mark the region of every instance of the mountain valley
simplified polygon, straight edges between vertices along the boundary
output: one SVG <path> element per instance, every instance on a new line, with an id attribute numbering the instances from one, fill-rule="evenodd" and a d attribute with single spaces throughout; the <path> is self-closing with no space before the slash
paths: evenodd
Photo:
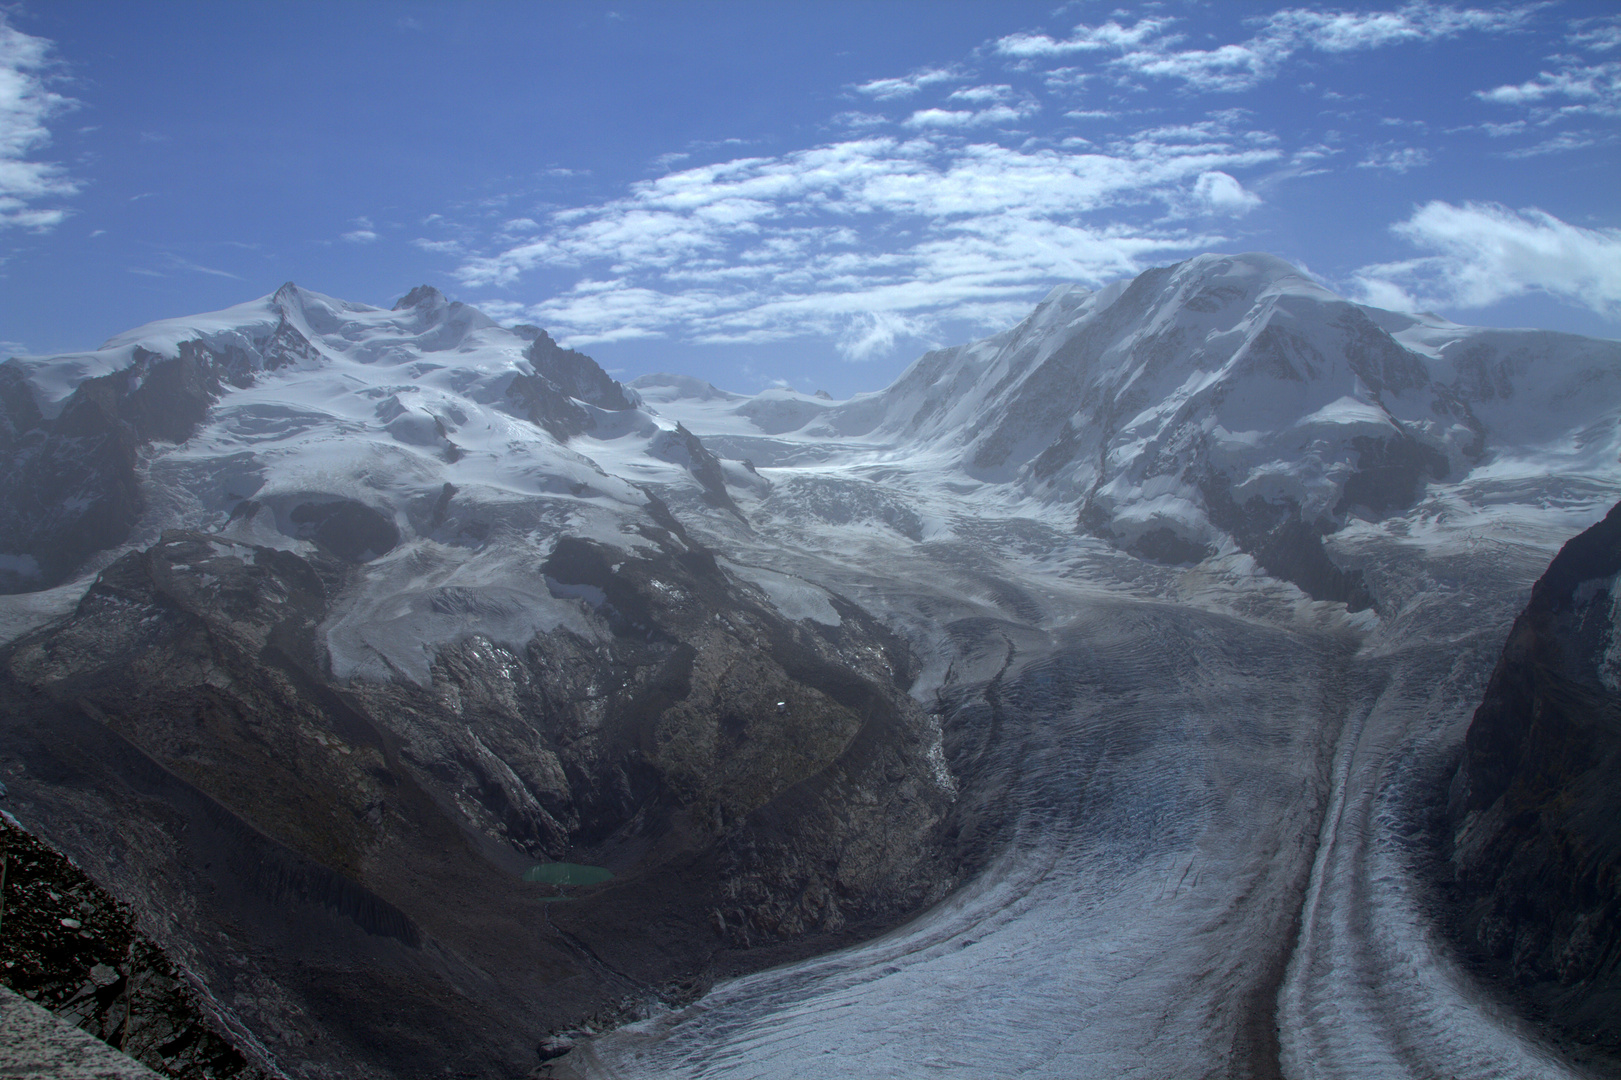
<path id="1" fill-rule="evenodd" d="M 126 904 L 254 1067 L 288 1077 L 957 1075 L 1614 1076 L 1620 1057 L 1614 780 L 1572 763 L 1614 757 L 1614 538 L 1571 543 L 1621 501 L 1621 343 L 1539 331 L 1472 328 L 1347 302 L 1276 257 L 1205 255 L 1096 290 L 1059 286 L 1018 325 L 979 342 L 926 353 L 887 389 L 842 401 L 784 389 L 743 396 L 669 373 L 620 382 L 537 327 L 506 327 L 423 286 L 386 311 L 287 286 L 257 302 L 130 330 L 91 352 L 0 363 L 0 444 L 12 465 L 0 487 L 0 770 L 8 811 Z M 602 869 L 605 881 L 557 885 L 532 871 L 564 863 Z M 1579 717 L 1522 731 L 1533 698 Z"/>

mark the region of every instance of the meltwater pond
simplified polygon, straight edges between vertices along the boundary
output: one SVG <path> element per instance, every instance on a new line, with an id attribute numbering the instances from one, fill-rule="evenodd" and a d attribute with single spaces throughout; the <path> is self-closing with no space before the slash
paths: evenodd
<path id="1" fill-rule="evenodd" d="M 590 885 L 597 884 L 613 879 L 613 873 L 605 868 L 564 862 L 537 864 L 524 872 L 521 880 L 554 885 Z"/>

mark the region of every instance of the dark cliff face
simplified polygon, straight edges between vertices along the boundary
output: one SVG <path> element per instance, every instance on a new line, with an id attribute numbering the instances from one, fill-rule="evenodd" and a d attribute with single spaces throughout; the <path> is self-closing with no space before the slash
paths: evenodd
<path id="1" fill-rule="evenodd" d="M 1521 987 L 1551 1020 L 1583 1041 L 1621 1049 L 1621 681 L 1621 638 L 1616 626 L 1616 577 L 1621 571 L 1621 509 L 1619 505 L 1603 521 L 1567 543 L 1534 587 L 1530 603 L 1515 623 L 1467 734 L 1465 757 L 1452 785 L 1453 864 L 1464 905 L 1460 917 L 1468 941 L 1508 964 Z"/>
<path id="2" fill-rule="evenodd" d="M 21 592 L 51 587 L 68 578 L 91 554 L 127 540 L 144 504 L 137 476 L 139 446 L 155 440 L 181 442 L 190 436 L 227 379 L 242 378 L 245 370 L 232 366 L 232 357 L 209 354 L 186 342 L 177 357 L 165 359 L 137 348 L 131 368 L 82 382 L 53 420 L 42 417 L 16 365 L 0 365 L 0 453 L 8 464 L 0 484 L 0 548 L 11 556 L 0 570 L 0 592 Z"/>
<path id="3" fill-rule="evenodd" d="M 0 457 L 8 463 L 0 482 L 0 551 L 8 556 L 0 568 L 0 594 L 51 588 L 69 578 L 92 554 L 127 542 L 145 504 L 137 471 L 141 446 L 154 442 L 180 443 L 190 438 L 226 385 L 249 385 L 258 362 L 238 346 L 211 351 L 196 340 L 181 343 L 174 358 L 135 348 L 129 368 L 81 382 L 53 420 L 41 415 L 19 367 L 13 361 L 0 365 Z"/>
<path id="4" fill-rule="evenodd" d="M 592 429 L 592 415 L 580 402 L 611 412 L 634 409 L 635 402 L 620 383 L 612 378 L 589 356 L 559 347 L 543 329 L 520 326 L 519 331 L 534 338 L 525 353 L 533 373 L 517 377 L 507 391 L 519 413 L 562 442 Z"/>
<path id="5" fill-rule="evenodd" d="M 262 1045 L 266 1058 L 295 1075 L 525 1075 L 543 1038 L 634 1000 L 684 1000 L 711 980 L 868 934 L 941 895 L 955 881 L 943 825 L 953 793 L 938 769 L 938 732 L 905 690 L 912 676 L 907 649 L 857 608 L 837 600 L 838 626 L 785 620 L 752 587 L 732 579 L 657 501 L 631 553 L 565 537 L 536 571 L 558 595 L 577 598 L 592 634 L 555 631 L 516 649 L 473 636 L 441 652 L 430 685 L 333 682 L 315 631 L 355 566 L 180 531 L 111 565 L 68 618 L 0 650 L 0 756 L 14 812 L 68 849 L 211 994 L 221 1016 Z M 610 868 L 615 879 L 556 898 L 556 887 L 522 880 L 527 867 L 556 860 Z"/>

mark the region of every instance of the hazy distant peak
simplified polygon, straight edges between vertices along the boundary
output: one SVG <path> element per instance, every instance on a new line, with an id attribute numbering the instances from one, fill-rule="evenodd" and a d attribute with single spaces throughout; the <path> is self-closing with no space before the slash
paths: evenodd
<path id="1" fill-rule="evenodd" d="M 729 401 L 744 401 L 748 396 L 723 390 L 706 381 L 694 377 L 667 373 L 655 373 L 641 376 L 631 381 L 628 386 L 640 392 L 645 399 L 652 401 L 667 401 L 681 399 L 700 401 L 724 400 Z"/>

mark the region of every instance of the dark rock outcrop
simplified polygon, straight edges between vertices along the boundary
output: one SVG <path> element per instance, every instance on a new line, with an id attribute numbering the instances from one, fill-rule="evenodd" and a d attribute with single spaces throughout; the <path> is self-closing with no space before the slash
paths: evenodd
<path id="1" fill-rule="evenodd" d="M 308 557 L 181 531 L 108 567 L 69 618 L 0 649 L 0 756 L 14 811 L 133 907 L 137 923 L 201 981 L 222 1021 L 254 1038 L 270 1065 L 316 1076 L 525 1075 L 548 1035 L 656 998 L 685 1001 L 718 975 L 746 971 L 869 934 L 944 894 L 957 873 L 945 831 L 953 790 L 939 770 L 939 729 L 906 693 L 913 665 L 907 649 L 858 608 L 835 599 L 839 625 L 788 621 L 752 585 L 735 581 L 657 500 L 630 551 L 565 536 L 540 569 L 555 594 L 578 601 L 590 634 L 556 630 L 517 650 L 474 636 L 440 652 L 429 683 L 334 683 L 315 631 L 355 568 L 335 554 Z M 522 880 L 523 870 L 549 860 L 609 867 L 614 880 L 555 897 L 556 887 Z"/>
<path id="2" fill-rule="evenodd" d="M 0 481 L 0 547 L 9 558 L 0 572 L 0 591 L 19 592 L 51 587 L 65 579 L 92 553 L 126 540 L 144 505 L 136 474 L 140 435 L 133 424 L 119 416 L 121 374 L 84 381 L 52 422 L 37 415 L 18 417 L 31 425 L 15 433 L 4 450 L 9 465 Z"/>
<path id="3" fill-rule="evenodd" d="M 543 330 L 539 330 L 525 354 L 537 374 L 548 380 L 566 395 L 608 411 L 619 411 L 635 408 L 635 402 L 621 383 L 609 376 L 591 357 L 571 349 L 563 349 Z"/>
<path id="4" fill-rule="evenodd" d="M 546 332 L 537 328 L 525 327 L 519 329 L 533 332 L 533 339 L 525 353 L 533 373 L 516 377 L 506 391 L 517 412 L 562 442 L 592 429 L 592 415 L 580 402 L 608 411 L 622 411 L 635 408 L 636 404 L 620 383 L 613 379 L 589 356 L 557 345 Z"/>
<path id="5" fill-rule="evenodd" d="M 165 1076 L 189 1080 L 259 1080 L 271 1075 L 240 1052 L 176 966 L 135 924 L 132 911 L 101 888 L 59 852 L 27 832 L 0 819 L 0 851 L 5 857 L 4 893 L 0 900 L 0 954 L 0 983 Z"/>
<path id="6" fill-rule="evenodd" d="M 351 562 L 365 562 L 391 551 L 400 542 L 400 530 L 391 516 L 352 499 L 302 502 L 290 510 L 288 516 L 299 537 L 313 540 L 338 557 Z"/>
<path id="7" fill-rule="evenodd" d="M 724 475 L 719 459 L 705 447 L 698 437 L 678 423 L 673 433 L 669 438 L 663 455 L 684 464 L 701 486 L 704 502 L 718 509 L 728 510 L 741 519 L 742 515 L 726 486 Z"/>
<path id="8" fill-rule="evenodd" d="M 1621 510 L 1619 505 L 1604 520 L 1567 543 L 1535 586 L 1527 609 L 1517 618 L 1467 735 L 1464 760 L 1453 781 L 1449 811 L 1454 832 L 1451 855 L 1461 899 L 1459 920 L 1466 943 L 1505 964 L 1538 1011 L 1582 1041 L 1621 1050 L 1621 681 L 1621 641 L 1618 637 L 1616 577 L 1621 571 Z"/>

